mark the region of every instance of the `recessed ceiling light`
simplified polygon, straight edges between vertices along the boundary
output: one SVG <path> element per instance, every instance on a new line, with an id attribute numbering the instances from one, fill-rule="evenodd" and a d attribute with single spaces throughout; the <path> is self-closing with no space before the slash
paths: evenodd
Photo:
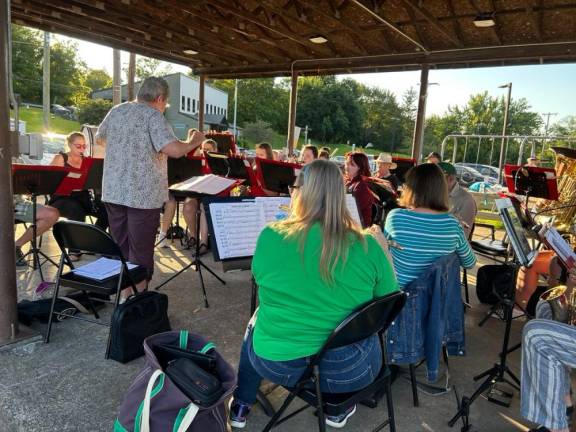
<path id="1" fill-rule="evenodd" d="M 480 13 L 475 17 L 474 21 L 474 25 L 477 27 L 482 28 L 486 28 L 495 26 L 494 13 Z"/>
<path id="2" fill-rule="evenodd" d="M 190 49 L 185 49 L 187 50 L 183 50 L 183 53 L 189 55 L 194 55 L 198 54 L 198 52 L 194 50 Z"/>
<path id="3" fill-rule="evenodd" d="M 309 38 L 309 40 L 313 43 L 318 44 L 322 44 L 328 42 L 328 40 L 324 37 L 320 35 L 319 35 Z"/>

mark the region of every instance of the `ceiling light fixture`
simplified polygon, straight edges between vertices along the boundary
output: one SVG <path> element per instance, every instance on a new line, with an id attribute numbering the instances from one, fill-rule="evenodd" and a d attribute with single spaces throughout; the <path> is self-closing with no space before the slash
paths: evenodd
<path id="1" fill-rule="evenodd" d="M 320 35 L 319 35 L 308 38 L 310 41 L 315 44 L 323 44 L 329 41 L 324 37 Z"/>
<path id="2" fill-rule="evenodd" d="M 479 28 L 486 28 L 495 26 L 494 13 L 492 12 L 489 12 L 485 13 L 481 13 L 476 16 L 474 20 L 474 25 Z"/>
<path id="3" fill-rule="evenodd" d="M 190 49 L 185 49 L 184 51 L 183 49 L 183 53 L 189 55 L 194 55 L 198 54 L 198 52 L 194 50 Z"/>

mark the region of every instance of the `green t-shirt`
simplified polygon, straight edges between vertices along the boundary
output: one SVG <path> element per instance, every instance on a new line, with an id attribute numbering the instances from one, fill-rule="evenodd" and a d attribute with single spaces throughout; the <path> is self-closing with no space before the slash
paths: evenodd
<path id="1" fill-rule="evenodd" d="M 265 359 L 274 361 L 291 360 L 315 354 L 340 322 L 359 306 L 377 297 L 383 296 L 399 288 L 391 266 L 380 246 L 374 238 L 366 233 L 366 247 L 356 239 L 350 246 L 346 263 L 338 262 L 334 276 L 335 283 L 331 286 L 321 279 L 319 268 L 322 240 L 321 228 L 317 223 L 309 231 L 302 256 L 297 238 L 288 238 L 273 227 L 267 227 L 260 234 L 253 259 L 252 270 L 259 289 L 259 309 L 253 337 L 254 349 L 257 355 Z"/>

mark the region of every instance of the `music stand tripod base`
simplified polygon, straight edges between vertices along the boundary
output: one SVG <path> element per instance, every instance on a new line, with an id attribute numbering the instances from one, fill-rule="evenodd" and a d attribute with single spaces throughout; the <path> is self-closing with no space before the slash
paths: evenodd
<path id="1" fill-rule="evenodd" d="M 512 399 L 514 395 L 510 392 L 502 388 L 498 383 L 494 383 L 486 394 L 486 399 L 490 402 L 507 408 L 510 407 Z"/>

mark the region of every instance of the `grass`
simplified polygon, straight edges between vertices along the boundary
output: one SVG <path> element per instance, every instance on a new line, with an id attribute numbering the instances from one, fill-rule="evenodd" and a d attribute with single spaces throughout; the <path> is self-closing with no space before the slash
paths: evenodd
<path id="1" fill-rule="evenodd" d="M 311 139 L 311 144 L 317 146 L 319 149 L 325 146 L 330 148 L 333 153 L 336 149 L 337 151 L 334 155 L 342 156 L 349 152 L 353 151 L 353 147 L 345 144 L 331 143 L 323 143 L 317 140 Z M 286 147 L 287 138 L 286 135 L 275 133 L 270 143 L 274 149 L 282 149 Z M 383 150 L 370 148 L 366 149 L 364 148 L 356 147 L 356 150 L 360 150 L 367 154 L 373 155 L 377 155 Z M 243 144 L 252 150 L 256 142 L 247 141 Z M 301 147 L 304 140 L 303 135 L 299 141 L 299 147 Z M 394 156 L 410 157 L 409 155 L 399 154 L 395 153 Z"/>
<path id="2" fill-rule="evenodd" d="M 44 133 L 43 120 L 43 111 L 39 108 L 22 106 L 20 109 L 20 120 L 26 122 L 26 132 L 31 133 Z M 50 113 L 49 126 L 50 132 L 58 134 L 67 134 L 71 132 L 80 130 L 80 123 L 62 118 Z M 13 119 L 13 111 L 11 111 L 11 116 Z"/>
<path id="3" fill-rule="evenodd" d="M 476 217 L 475 222 L 478 223 L 493 225 L 496 230 L 499 230 L 504 228 L 503 222 L 501 220 L 487 219 Z"/>

